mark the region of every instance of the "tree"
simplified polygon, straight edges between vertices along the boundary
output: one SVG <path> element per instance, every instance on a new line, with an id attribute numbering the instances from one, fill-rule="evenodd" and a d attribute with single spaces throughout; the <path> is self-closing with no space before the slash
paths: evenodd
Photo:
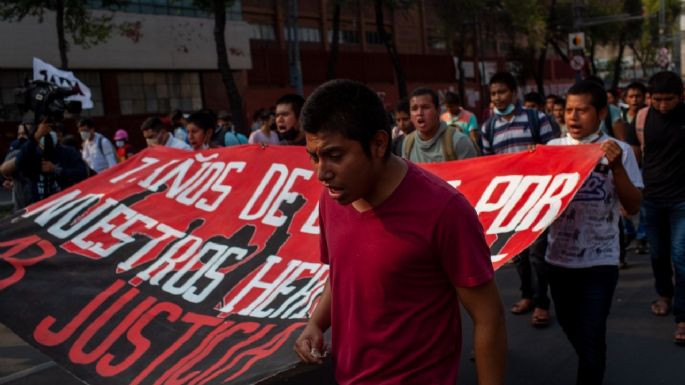
<path id="1" fill-rule="evenodd" d="M 74 44 L 88 48 L 106 41 L 117 26 L 112 21 L 113 13 L 95 16 L 87 9 L 86 1 L 76 0 L 17 0 L 13 1 L 5 0 L 0 5 L 0 19 L 7 21 L 21 21 L 27 16 L 37 17 L 42 24 L 46 12 L 53 11 L 56 15 L 56 25 L 61 69 L 68 69 L 68 57 L 69 45 L 64 34 L 69 34 Z M 102 8 L 115 9 L 126 4 L 127 0 L 102 0 Z M 120 28 L 126 28 L 122 24 Z"/>
<path id="2" fill-rule="evenodd" d="M 381 41 L 384 45 L 390 57 L 394 70 L 398 88 L 400 99 L 408 98 L 408 93 L 406 79 L 399 57 L 399 55 L 395 46 L 392 36 L 385 31 L 384 8 L 386 5 L 397 8 L 407 7 L 411 5 L 411 0 L 389 0 L 374 0 L 375 19 L 377 32 Z"/>
<path id="3" fill-rule="evenodd" d="M 230 105 L 233 122 L 237 130 L 244 133 L 250 132 L 247 124 L 247 120 L 244 113 L 242 97 L 234 79 L 227 52 L 225 36 L 226 18 L 226 8 L 231 5 L 232 0 L 194 0 L 195 5 L 214 15 L 214 28 L 213 32 L 217 56 L 218 67 Z"/>
<path id="4" fill-rule="evenodd" d="M 656 61 L 658 49 L 662 48 L 661 43 L 665 43 L 667 39 L 660 39 L 660 37 L 667 37 L 672 36 L 677 29 L 677 22 L 681 9 L 681 5 L 679 0 L 665 0 L 664 30 L 660 31 L 659 21 L 656 16 L 660 9 L 660 0 L 641 0 L 643 12 L 646 16 L 643 20 L 639 37 L 632 41 L 628 44 L 643 70 L 645 74 L 657 66 Z"/>
<path id="5" fill-rule="evenodd" d="M 340 24 L 341 6 L 344 0 L 333 0 L 332 35 L 330 53 L 327 68 L 327 79 L 330 80 L 334 79 L 336 76 L 335 66 L 336 67 L 339 50 L 340 28 Z"/>

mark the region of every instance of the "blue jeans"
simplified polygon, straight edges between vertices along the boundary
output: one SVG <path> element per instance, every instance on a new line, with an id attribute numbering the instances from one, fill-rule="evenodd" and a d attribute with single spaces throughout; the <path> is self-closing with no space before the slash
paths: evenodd
<path id="1" fill-rule="evenodd" d="M 589 268 L 569 269 L 548 265 L 548 278 L 557 318 L 564 332 L 574 348 L 578 356 L 577 385 L 602 385 L 606 362 L 606 336 L 607 320 L 611 306 L 613 296 L 618 280 L 618 266 L 598 266 Z"/>
<path id="2" fill-rule="evenodd" d="M 673 312 L 676 322 L 685 322 L 685 202 L 673 203 L 659 203 L 644 200 L 642 206 L 644 211 L 645 223 L 650 250 L 656 290 L 659 296 L 673 298 Z"/>

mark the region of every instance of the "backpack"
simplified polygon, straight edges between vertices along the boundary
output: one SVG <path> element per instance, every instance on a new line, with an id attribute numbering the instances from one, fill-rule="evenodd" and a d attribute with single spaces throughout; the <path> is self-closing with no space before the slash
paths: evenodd
<path id="1" fill-rule="evenodd" d="M 454 150 L 454 145 L 453 138 L 456 128 L 452 125 L 448 125 L 443 135 L 442 146 L 442 151 L 445 161 L 457 160 L 457 156 Z M 416 140 L 416 130 L 405 136 L 403 147 L 403 154 L 406 159 L 410 159 L 410 155 Z"/>
<path id="2" fill-rule="evenodd" d="M 531 135 L 534 143 L 539 144 L 543 144 L 540 131 L 539 112 L 537 110 L 529 109 L 524 109 L 528 116 L 528 121 L 530 124 Z M 496 116 L 491 116 L 488 120 L 486 124 L 486 130 L 485 135 L 487 135 L 488 140 L 491 147 L 493 147 Z M 481 149 L 483 148 L 482 143 L 481 143 Z"/>
<path id="3" fill-rule="evenodd" d="M 233 136 L 233 137 L 238 144 L 247 144 L 248 142 L 247 138 L 242 134 L 240 133 L 236 133 L 236 132 L 232 130 L 227 132 L 226 133 L 224 137 L 224 145 L 228 145 L 229 141 L 225 139 L 230 135 Z"/>

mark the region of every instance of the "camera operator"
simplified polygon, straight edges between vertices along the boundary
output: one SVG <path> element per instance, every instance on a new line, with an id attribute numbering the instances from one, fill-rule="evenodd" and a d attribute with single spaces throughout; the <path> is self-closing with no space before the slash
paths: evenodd
<path id="1" fill-rule="evenodd" d="M 3 175 L 9 177 L 21 176 L 28 181 L 28 196 L 26 200 L 27 205 L 41 200 L 70 186 L 83 180 L 87 177 L 87 167 L 79 152 L 72 147 L 60 145 L 55 129 L 56 125 L 52 118 L 44 118 L 39 124 L 34 133 L 29 135 L 28 140 L 22 145 L 13 159 L 9 159 L 3 163 L 0 169 Z"/>

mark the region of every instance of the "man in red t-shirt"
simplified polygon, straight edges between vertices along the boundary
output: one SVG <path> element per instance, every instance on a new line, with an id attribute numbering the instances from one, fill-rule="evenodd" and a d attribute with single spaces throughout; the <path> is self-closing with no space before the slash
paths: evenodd
<path id="1" fill-rule="evenodd" d="M 490 253 L 475 211 L 461 194 L 442 180 L 391 153 L 390 128 L 382 105 L 375 93 L 359 82 L 336 80 L 320 86 L 310 97 L 302 110 L 301 123 L 305 133 L 308 151 L 319 179 L 325 187 L 320 199 L 321 260 L 330 265 L 330 276 L 318 305 L 295 345 L 296 352 L 305 363 L 321 363 L 324 352 L 323 332 L 332 327 L 331 351 L 338 384 L 456 384 L 461 352 L 461 323 L 459 307 L 460 301 L 473 319 L 476 363 L 480 384 L 503 384 L 506 352 L 506 334 L 502 305 L 493 276 Z"/>

